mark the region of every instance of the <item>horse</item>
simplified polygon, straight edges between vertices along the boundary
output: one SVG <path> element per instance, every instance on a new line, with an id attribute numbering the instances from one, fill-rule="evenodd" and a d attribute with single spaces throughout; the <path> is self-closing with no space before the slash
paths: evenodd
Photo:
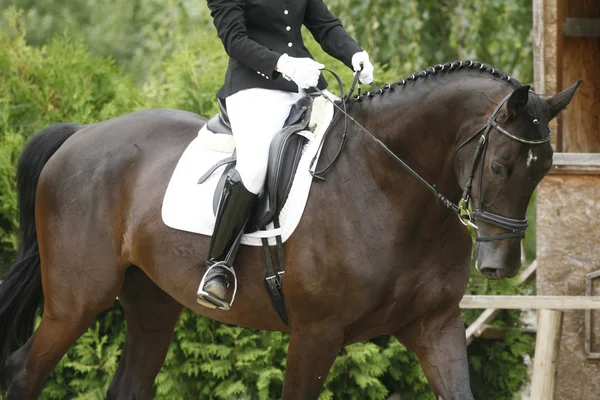
<path id="1" fill-rule="evenodd" d="M 154 380 L 164 361 L 182 307 L 218 321 L 254 329 L 290 332 L 282 399 L 317 399 L 341 346 L 389 334 L 416 353 L 436 399 L 471 399 L 464 324 L 458 307 L 467 285 L 472 255 L 481 274 L 492 280 L 515 276 L 521 264 L 521 241 L 526 227 L 525 212 L 534 189 L 553 164 L 548 123 L 569 103 L 580 82 L 546 100 L 488 64 L 470 61 L 440 64 L 360 97 L 343 99 L 349 116 L 338 111 L 331 125 L 321 158 L 331 157 L 347 124 L 347 143 L 323 183 L 314 183 L 300 225 L 285 245 L 286 271 L 284 289 L 289 324 L 283 323 L 265 290 L 263 250 L 257 247 L 240 247 L 236 263 L 239 285 L 237 301 L 229 311 L 205 308 L 196 302 L 196 290 L 204 272 L 210 238 L 169 228 L 161 221 L 161 200 L 179 157 L 207 120 L 195 113 L 163 109 L 143 110 L 92 125 L 54 124 L 32 137 L 24 149 L 18 167 L 20 219 L 20 248 L 16 262 L 0 286 L 0 363 L 3 391 L 9 399 L 37 399 L 52 369 L 101 312 L 109 308 L 118 296 L 127 320 L 127 337 L 120 363 L 107 394 L 109 399 L 144 399 L 152 396 Z M 33 320 L 43 300 L 42 320 L 33 335 Z M 476 244 L 464 223 L 477 228 Z M 419 174 L 417 180 L 398 160 Z M 365 129 L 378 137 L 374 142 Z"/>

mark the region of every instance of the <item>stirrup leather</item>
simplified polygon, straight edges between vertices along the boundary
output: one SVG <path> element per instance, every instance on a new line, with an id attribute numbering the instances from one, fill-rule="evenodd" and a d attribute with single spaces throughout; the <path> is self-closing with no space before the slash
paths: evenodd
<path id="1" fill-rule="evenodd" d="M 205 273 L 200 283 L 197 293 L 197 302 L 202 305 L 212 309 L 217 308 L 224 311 L 229 311 L 235 299 L 237 291 L 237 277 L 234 269 L 226 264 L 226 261 L 220 261 L 210 266 Z M 204 290 L 204 288 L 208 274 L 214 267 L 219 267 L 225 269 L 233 278 L 233 293 L 229 302 L 218 298 Z"/>

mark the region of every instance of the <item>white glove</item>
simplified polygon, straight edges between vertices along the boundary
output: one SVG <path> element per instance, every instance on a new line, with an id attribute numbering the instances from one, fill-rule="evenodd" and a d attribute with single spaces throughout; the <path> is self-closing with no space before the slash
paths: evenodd
<path id="1" fill-rule="evenodd" d="M 295 82 L 300 88 L 305 89 L 317 86 L 320 75 L 320 71 L 325 66 L 309 58 L 299 58 L 291 57 L 284 53 L 279 59 L 277 63 L 277 70 L 282 74 L 285 79 Z"/>
<path id="2" fill-rule="evenodd" d="M 360 71 L 359 81 L 364 84 L 371 84 L 374 80 L 374 75 L 373 77 L 374 68 L 372 64 L 369 60 L 369 56 L 366 51 L 362 51 L 354 54 L 351 61 L 354 71 L 356 72 Z"/>

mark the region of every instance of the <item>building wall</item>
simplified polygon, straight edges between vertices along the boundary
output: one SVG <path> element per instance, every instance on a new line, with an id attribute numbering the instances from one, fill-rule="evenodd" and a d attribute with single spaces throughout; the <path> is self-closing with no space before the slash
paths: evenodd
<path id="1" fill-rule="evenodd" d="M 556 151 L 565 152 L 583 152 L 596 153 L 600 152 L 600 36 L 570 36 L 565 33 L 565 26 L 567 19 L 583 18 L 588 19 L 597 19 L 600 27 L 600 1 L 596 0 L 534 0 L 534 51 L 535 79 L 534 88 L 537 93 L 549 97 L 567 88 L 579 79 L 583 79 L 583 83 L 569 107 L 570 112 L 561 114 L 551 125 L 553 133 L 552 143 Z"/>
<path id="2" fill-rule="evenodd" d="M 586 292 L 586 274 L 600 270 L 600 164 L 597 173 L 579 174 L 566 174 L 555 171 L 546 177 L 539 186 L 537 198 L 537 294 L 542 295 L 557 295 L 584 296 Z M 600 398 L 600 360 L 587 360 L 584 353 L 585 334 L 584 325 L 584 310 L 564 311 L 561 345 L 559 352 L 555 399 L 564 400 L 596 400 Z M 592 351 L 600 352 L 600 310 L 592 312 L 593 331 Z M 596 282 L 593 295 L 600 295 L 600 282 Z"/>
<path id="3" fill-rule="evenodd" d="M 553 132 L 552 144 L 560 159 L 560 153 L 587 153 L 596 161 L 587 166 L 559 165 L 540 183 L 537 198 L 537 294 L 542 295 L 561 295 L 582 296 L 586 294 L 586 274 L 600 270 L 600 157 L 596 153 L 600 153 L 600 34 L 597 29 L 584 37 L 565 29 L 568 24 L 583 22 L 574 19 L 596 19 L 600 27 L 600 0 L 534 0 L 534 39 L 535 91 L 545 97 L 549 97 L 567 88 L 578 79 L 583 79 L 583 83 L 569 106 L 551 125 Z M 584 353 L 585 338 L 584 319 L 585 311 L 564 311 L 555 395 L 556 400 L 596 400 L 600 398 L 600 360 L 587 360 Z M 593 312 L 592 352 L 600 352 L 600 310 Z M 600 279 L 594 286 L 594 295 L 600 295 Z"/>

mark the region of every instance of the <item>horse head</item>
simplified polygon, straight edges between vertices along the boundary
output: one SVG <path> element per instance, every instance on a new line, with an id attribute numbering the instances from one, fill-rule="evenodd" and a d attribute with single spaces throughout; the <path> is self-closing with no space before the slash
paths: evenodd
<path id="1" fill-rule="evenodd" d="M 514 277 L 521 266 L 521 243 L 527 227 L 526 211 L 532 195 L 537 185 L 551 168 L 553 153 L 551 144 L 549 122 L 559 114 L 570 102 L 581 82 L 580 80 L 566 90 L 548 99 L 544 99 L 531 91 L 528 85 L 518 87 L 499 102 L 484 128 L 458 146 L 455 168 L 463 190 L 461 209 L 463 220 L 475 228 L 476 240 L 474 251 L 475 265 L 482 275 L 491 280 Z"/>

